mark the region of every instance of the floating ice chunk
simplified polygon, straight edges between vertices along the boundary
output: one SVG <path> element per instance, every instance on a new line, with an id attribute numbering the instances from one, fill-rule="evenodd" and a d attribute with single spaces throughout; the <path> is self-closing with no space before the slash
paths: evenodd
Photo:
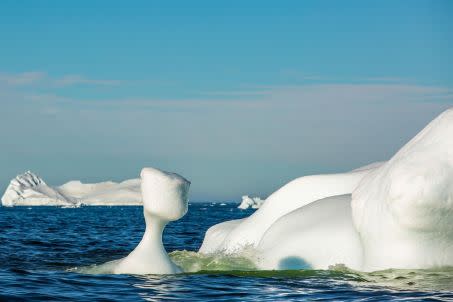
<path id="1" fill-rule="evenodd" d="M 152 168 L 144 168 L 141 173 L 141 190 L 143 197 L 143 205 L 146 228 L 145 232 L 141 241 L 135 249 L 126 257 L 118 262 L 117 266 L 114 269 L 114 273 L 141 274 L 171 274 L 180 273 L 182 270 L 171 261 L 162 243 L 162 233 L 165 226 L 168 222 L 178 220 L 186 214 L 188 207 L 188 193 L 190 182 L 178 174 L 165 172 Z"/>
<path id="2" fill-rule="evenodd" d="M 265 200 L 260 199 L 262 198 L 256 197 L 249 197 L 248 195 L 244 195 L 243 197 L 242 195 L 242 201 L 238 207 L 240 209 L 246 209 L 250 208 L 257 209 L 261 207 Z"/>

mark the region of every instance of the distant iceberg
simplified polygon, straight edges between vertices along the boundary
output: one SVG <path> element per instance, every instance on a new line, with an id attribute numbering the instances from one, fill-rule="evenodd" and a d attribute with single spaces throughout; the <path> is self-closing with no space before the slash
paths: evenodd
<path id="1" fill-rule="evenodd" d="M 2 206 L 50 206 L 77 207 L 83 205 L 105 205 L 109 206 L 118 205 L 142 205 L 140 186 L 140 179 L 131 179 L 118 183 L 110 181 L 98 183 L 86 184 L 79 181 L 71 181 L 57 187 L 52 187 L 46 184 L 42 178 L 30 171 L 28 171 L 13 178 L 1 199 Z"/>
<path id="2" fill-rule="evenodd" d="M 247 208 L 257 209 L 261 207 L 261 206 L 265 201 L 258 197 L 249 197 L 248 195 L 244 195 L 243 197 L 242 195 L 242 201 L 238 207 L 240 209 L 249 209 Z"/>

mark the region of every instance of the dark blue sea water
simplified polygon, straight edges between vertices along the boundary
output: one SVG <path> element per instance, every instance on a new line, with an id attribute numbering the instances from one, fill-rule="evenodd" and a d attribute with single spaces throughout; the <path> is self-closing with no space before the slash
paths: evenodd
<path id="1" fill-rule="evenodd" d="M 107 262 L 127 255 L 140 240 L 144 229 L 142 207 L 86 207 L 71 209 L 48 207 L 24 207 L 8 208 L 2 207 L 0 213 L 0 301 L 130 301 L 144 300 L 151 301 L 211 301 L 298 301 L 306 299 L 316 301 L 342 300 L 373 301 L 396 300 L 425 301 L 453 301 L 453 269 L 422 271 L 387 271 L 368 274 L 361 274 L 342 269 L 323 271 L 308 270 L 304 271 L 269 272 L 242 271 L 240 266 L 228 264 L 229 259 L 221 259 L 200 265 L 211 270 L 197 273 L 166 276 L 100 275 L 77 273 L 78 268 Z M 197 252 L 205 232 L 212 225 L 222 221 L 248 216 L 252 211 L 240 211 L 235 205 L 203 204 L 191 204 L 187 215 L 179 221 L 169 224 L 163 237 L 167 249 L 175 257 L 181 257 L 192 264 L 204 260 L 189 252 L 173 252 L 185 250 Z"/>

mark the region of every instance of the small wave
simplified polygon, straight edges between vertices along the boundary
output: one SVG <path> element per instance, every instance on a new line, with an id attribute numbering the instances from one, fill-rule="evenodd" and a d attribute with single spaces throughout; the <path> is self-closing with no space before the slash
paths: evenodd
<path id="1" fill-rule="evenodd" d="M 366 273 L 361 273 L 357 272 L 367 283 L 374 286 L 387 287 L 403 290 L 422 290 L 453 291 L 453 267 L 442 267 L 444 268 L 432 269 L 391 269 Z"/>
<path id="2" fill-rule="evenodd" d="M 453 267 L 445 267 L 434 269 L 392 269 L 370 272 L 361 272 L 350 269 L 341 264 L 328 267 L 330 271 L 342 273 L 346 274 L 350 276 L 354 276 L 352 285 L 362 287 L 383 287 L 401 290 L 418 290 L 423 291 L 427 290 L 448 291 L 453 291 Z"/>

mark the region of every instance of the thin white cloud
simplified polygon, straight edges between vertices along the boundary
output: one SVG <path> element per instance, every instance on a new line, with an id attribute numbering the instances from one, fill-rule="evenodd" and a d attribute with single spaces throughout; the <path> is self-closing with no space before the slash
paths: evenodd
<path id="1" fill-rule="evenodd" d="M 402 83 L 410 81 L 410 79 L 398 77 L 392 77 L 388 76 L 390 77 L 373 77 L 365 78 L 364 80 L 372 82 L 397 83 Z"/>
<path id="2" fill-rule="evenodd" d="M 26 71 L 28 72 L 16 73 L 4 73 L 0 72 L 0 85 L 4 86 L 13 87 L 35 86 L 51 88 L 52 87 L 62 87 L 78 85 L 95 85 L 106 86 L 117 85 L 122 82 L 118 80 L 94 79 L 75 74 L 69 74 L 58 77 L 52 77 L 45 72 L 37 71 Z"/>
<path id="3" fill-rule="evenodd" d="M 78 99 L 60 96 L 55 88 L 77 85 L 117 85 L 120 81 L 110 80 L 96 80 L 78 75 L 66 75 L 59 78 L 53 78 L 42 72 L 27 72 L 19 74 L 10 74 L 0 73 L 0 95 L 3 101 L 24 102 L 28 101 L 43 104 L 50 102 L 53 108 L 64 107 L 68 104 L 77 104 L 77 108 L 84 108 L 96 110 L 102 110 L 106 108 L 131 111 L 149 108 L 166 108 L 171 111 L 194 109 L 212 110 L 226 109 L 241 110 L 265 108 L 278 108 L 290 107 L 294 109 L 320 105 L 347 104 L 352 107 L 356 104 L 379 103 L 389 102 L 393 104 L 416 102 L 453 104 L 453 89 L 448 87 L 399 83 L 373 83 L 367 82 L 347 84 L 341 83 L 319 83 L 285 86 L 264 86 L 249 86 L 243 89 L 234 91 L 209 91 L 201 92 L 189 98 L 174 99 L 156 98 L 129 98 L 101 100 L 95 99 Z M 29 89 L 22 89 L 25 85 Z"/>
<path id="4" fill-rule="evenodd" d="M 2 83 L 9 86 L 22 86 L 34 84 L 43 80 L 47 78 L 47 74 L 43 72 L 39 72 L 29 71 L 31 72 L 26 72 L 14 74 L 0 73 L 0 83 Z"/>
<path id="5" fill-rule="evenodd" d="M 280 70 L 279 75 L 282 77 L 300 81 L 315 81 L 324 80 L 327 79 L 317 74 L 300 72 L 299 70 L 289 69 L 284 69 Z"/>
<path id="6" fill-rule="evenodd" d="M 81 107 L 88 107 L 135 110 L 140 110 L 146 108 L 167 108 L 172 110 L 192 108 L 202 108 L 206 109 L 213 108 L 252 109 L 273 107 L 275 108 L 301 106 L 312 106 L 339 104 L 348 104 L 387 103 L 394 104 L 416 102 L 453 104 L 453 89 L 447 87 L 397 84 L 313 84 L 298 86 L 263 86 L 251 90 L 231 91 L 221 92 L 223 91 L 200 93 L 200 97 L 176 99 L 152 98 L 128 98 L 101 100 L 93 99 L 78 99 L 60 96 L 55 93 L 29 92 L 13 91 L 0 91 L 0 95 L 9 95 L 8 99 L 12 100 L 49 102 L 63 106 L 76 103 Z"/>
<path id="7" fill-rule="evenodd" d="M 223 97 L 238 98 L 242 100 L 247 99 L 255 101 L 260 100 L 263 104 L 274 105 L 279 105 L 299 103 L 328 103 L 351 102 L 394 102 L 409 101 L 436 102 L 440 101 L 453 103 L 453 89 L 448 87 L 423 85 L 399 84 L 388 83 L 386 84 L 381 83 L 379 84 L 317 84 L 286 86 L 260 86 L 256 88 L 248 90 L 232 91 L 221 91 L 208 93 L 214 97 Z"/>
<path id="8" fill-rule="evenodd" d="M 269 87 L 267 90 L 269 98 L 274 99 L 282 98 L 285 99 L 291 99 L 299 101 L 324 101 L 328 102 L 351 101 L 365 102 L 376 101 L 384 102 L 405 101 L 434 101 L 449 95 L 453 92 L 451 88 L 435 86 L 400 84 L 314 84 L 314 85 L 278 87 Z"/>
<path id="9" fill-rule="evenodd" d="M 84 77 L 80 75 L 66 75 L 62 77 L 54 80 L 53 82 L 58 86 L 69 86 L 82 84 L 95 85 L 103 85 L 107 86 L 116 85 L 120 84 L 120 81 L 116 80 L 108 80 L 92 79 Z"/>

